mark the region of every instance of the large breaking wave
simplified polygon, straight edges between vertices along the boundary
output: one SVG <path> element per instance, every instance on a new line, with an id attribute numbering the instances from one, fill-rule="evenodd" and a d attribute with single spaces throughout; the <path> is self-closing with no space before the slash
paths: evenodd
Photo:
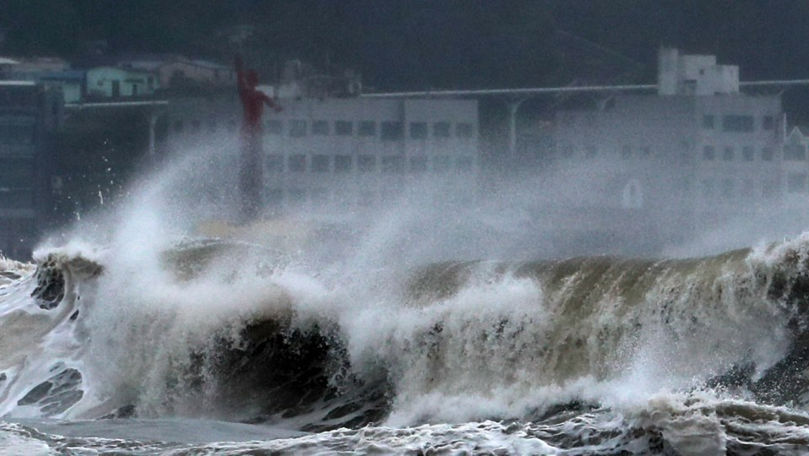
<path id="1" fill-rule="evenodd" d="M 248 243 L 216 240 L 185 240 L 134 261 L 114 250 L 78 245 L 38 251 L 36 267 L 4 261 L 0 289 L 0 412 L 7 419 L 154 419 L 177 416 L 274 425 L 290 429 L 323 432 L 345 427 L 377 434 L 381 446 L 389 427 L 430 426 L 429 435 L 458 432 L 469 423 L 482 423 L 478 430 L 540 441 L 549 448 L 677 449 L 722 447 L 739 451 L 771 445 L 789 452 L 807 444 L 809 389 L 809 235 L 795 240 L 703 258 L 662 261 L 597 257 L 541 262 L 444 262 L 398 271 L 323 271 L 281 253 Z M 350 436 L 325 433 L 334 449 L 358 444 Z"/>

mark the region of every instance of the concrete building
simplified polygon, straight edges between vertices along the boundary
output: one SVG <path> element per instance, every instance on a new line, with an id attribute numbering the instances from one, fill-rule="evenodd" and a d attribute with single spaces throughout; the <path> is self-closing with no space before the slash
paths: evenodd
<path id="1" fill-rule="evenodd" d="M 54 152 L 53 135 L 59 127 L 61 116 L 61 96 L 58 91 L 30 81 L 0 81 L 0 251 L 7 256 L 20 259 L 27 259 L 40 233 L 50 220 L 53 159 L 48 158 Z"/>
<path id="2" fill-rule="evenodd" d="M 797 189 L 799 178 L 784 165 L 788 153 L 784 149 L 784 116 L 780 95 L 747 95 L 739 92 L 738 67 L 718 64 L 714 56 L 680 55 L 675 49 L 661 49 L 657 95 L 618 95 L 598 105 L 600 109 L 559 111 L 556 115 L 552 172 L 570 182 L 586 179 L 588 189 L 567 201 L 580 208 L 612 208 L 614 215 L 598 221 L 598 228 L 631 241 L 640 230 L 661 244 L 677 242 L 693 233 L 708 230 L 736 217 L 743 217 L 784 201 L 785 187 Z M 625 228 L 627 218 L 634 221 L 634 227 Z"/>
<path id="3" fill-rule="evenodd" d="M 158 79 L 155 74 L 147 71 L 127 69 L 105 66 L 88 69 L 86 75 L 86 96 L 97 98 L 111 98 L 151 96 L 160 86 Z"/>
<path id="4" fill-rule="evenodd" d="M 40 82 L 49 87 L 56 87 L 62 92 L 64 103 L 78 103 L 83 100 L 85 91 L 86 77 L 86 72 L 79 70 L 67 70 L 58 72 L 46 72 L 39 75 L 35 80 Z"/>
<path id="5" fill-rule="evenodd" d="M 150 72 L 157 76 L 160 89 L 177 89 L 201 87 L 205 88 L 227 86 L 232 88 L 235 84 L 235 71 L 231 65 L 226 65 L 203 59 L 192 59 L 176 54 L 141 54 L 122 57 L 117 60 L 116 67 L 120 68 Z"/>
<path id="6" fill-rule="evenodd" d="M 208 87 L 225 86 L 232 87 L 236 84 L 235 71 L 231 66 L 227 66 L 205 60 L 197 59 L 193 60 L 187 59 L 176 59 L 176 60 L 164 63 L 157 68 L 157 72 L 159 77 L 161 87 L 166 89 L 177 88 L 181 88 L 189 86 L 196 87 Z"/>
<path id="7" fill-rule="evenodd" d="M 280 211 L 300 206 L 371 207 L 390 202 L 404 189 L 426 179 L 464 183 L 474 190 L 479 167 L 477 102 L 469 100 L 425 100 L 329 98 L 325 99 L 282 99 L 283 113 L 266 113 L 263 127 L 264 153 L 265 201 L 271 210 Z M 238 129 L 241 124 L 241 108 L 238 98 L 234 95 L 218 98 L 173 100 L 169 108 L 169 141 L 174 148 L 208 144 L 215 138 L 227 144 L 236 154 Z M 467 197 L 474 196 L 474 191 L 462 192 Z"/>

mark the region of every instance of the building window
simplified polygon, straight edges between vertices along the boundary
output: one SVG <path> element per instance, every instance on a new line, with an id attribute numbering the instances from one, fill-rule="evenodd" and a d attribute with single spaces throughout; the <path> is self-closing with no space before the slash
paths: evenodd
<path id="1" fill-rule="evenodd" d="M 342 136 L 351 136 L 353 133 L 353 123 L 350 121 L 335 121 L 335 134 Z"/>
<path id="2" fill-rule="evenodd" d="M 358 204 L 362 207 L 368 207 L 373 205 L 375 201 L 375 194 L 370 191 L 362 191 L 359 195 Z"/>
<path id="3" fill-rule="evenodd" d="M 732 198 L 734 196 L 734 182 L 731 178 L 726 178 L 722 180 L 722 197 L 728 199 Z"/>
<path id="4" fill-rule="evenodd" d="M 409 161 L 409 171 L 413 173 L 424 173 L 427 169 L 427 156 L 417 156 L 415 157 L 411 157 Z"/>
<path id="5" fill-rule="evenodd" d="M 311 168 L 312 172 L 319 173 L 326 173 L 330 171 L 330 155 L 316 154 L 318 155 L 313 155 L 312 159 Z"/>
<path id="6" fill-rule="evenodd" d="M 173 125 L 175 133 L 180 133 L 182 132 L 184 127 L 183 122 L 182 120 L 175 120 Z"/>
<path id="7" fill-rule="evenodd" d="M 723 155 L 723 160 L 726 161 L 733 161 L 735 157 L 735 151 L 733 147 L 731 146 L 727 146 L 724 148 Z"/>
<path id="8" fill-rule="evenodd" d="M 464 156 L 457 158 L 456 163 L 456 167 L 457 171 L 462 172 L 467 172 L 472 170 L 473 166 L 473 161 L 472 157 Z"/>
<path id="9" fill-rule="evenodd" d="M 585 154 L 586 158 L 594 158 L 597 154 L 597 147 L 594 145 L 590 145 L 585 147 Z"/>
<path id="10" fill-rule="evenodd" d="M 627 159 L 631 158 L 632 152 L 631 146 L 625 145 L 622 148 L 621 155 L 623 159 Z"/>
<path id="11" fill-rule="evenodd" d="M 34 204 L 33 192 L 29 189 L 17 189 L 12 189 L 14 190 L 0 192 L 0 208 L 13 209 L 32 209 Z"/>
<path id="12" fill-rule="evenodd" d="M 762 160 L 765 161 L 772 161 L 774 157 L 774 155 L 773 148 L 769 147 L 765 147 L 763 148 L 762 149 Z"/>
<path id="13" fill-rule="evenodd" d="M 279 207 L 283 202 L 283 189 L 279 188 L 274 188 L 268 190 L 265 195 L 265 202 L 269 205 L 275 207 Z"/>
<path id="14" fill-rule="evenodd" d="M 403 126 L 401 122 L 387 121 L 381 123 L 381 140 L 399 140 L 403 138 Z"/>
<path id="15" fill-rule="evenodd" d="M 310 199 L 313 204 L 321 205 L 328 202 L 328 191 L 324 188 L 317 188 L 310 191 Z"/>
<path id="16" fill-rule="evenodd" d="M 288 160 L 287 167 L 290 172 L 306 172 L 306 155 L 302 154 L 289 155 Z"/>
<path id="17" fill-rule="evenodd" d="M 283 172 L 283 156 L 279 154 L 268 154 L 265 161 L 265 167 L 268 172 Z"/>
<path id="18" fill-rule="evenodd" d="M 402 173 L 404 170 L 404 157 L 400 156 L 388 156 L 382 158 L 382 173 Z"/>
<path id="19" fill-rule="evenodd" d="M 34 141 L 34 133 L 35 131 L 33 126 L 25 125 L 13 125 L 0 125 L 0 144 L 19 145 L 31 145 Z M 2 185 L 2 181 L 0 181 L 0 185 Z"/>
<path id="20" fill-rule="evenodd" d="M 802 145 L 783 145 L 784 155 L 784 161 L 802 161 L 806 159 L 806 146 Z"/>
<path id="21" fill-rule="evenodd" d="M 279 120 L 268 120 L 266 124 L 267 132 L 270 134 L 276 135 L 280 135 L 282 132 L 282 122 Z"/>
<path id="22" fill-rule="evenodd" d="M 787 189 L 788 193 L 806 193 L 806 187 L 807 173 L 789 173 L 787 177 Z"/>
<path id="23" fill-rule="evenodd" d="M 328 135 L 329 133 L 328 122 L 324 120 L 318 120 L 312 122 L 312 135 Z"/>
<path id="24" fill-rule="evenodd" d="M 714 184 L 712 180 L 710 179 L 705 179 L 701 181 L 702 191 L 702 195 L 707 198 L 712 197 L 714 194 Z"/>
<path id="25" fill-rule="evenodd" d="M 306 136 L 307 129 L 306 120 L 289 120 L 289 137 L 301 137 Z"/>
<path id="26" fill-rule="evenodd" d="M 7 189 L 1 193 L 12 193 L 24 189 L 28 190 L 33 187 L 35 172 L 33 164 L 30 160 L 22 159 L 9 159 L 4 160 L 2 168 L 0 168 L 0 184 Z"/>
<path id="27" fill-rule="evenodd" d="M 744 160 L 747 161 L 753 161 L 754 159 L 754 150 L 752 146 L 744 146 L 742 150 Z"/>
<path id="28" fill-rule="evenodd" d="M 765 115 L 762 120 L 762 128 L 765 130 L 772 130 L 774 127 L 774 117 L 770 115 Z"/>
<path id="29" fill-rule="evenodd" d="M 574 149 L 572 145 L 567 145 L 562 148 L 562 157 L 568 159 L 574 156 Z"/>
<path id="30" fill-rule="evenodd" d="M 438 155 L 433 158 L 433 171 L 437 173 L 446 173 L 450 168 L 450 157 L 447 155 Z"/>
<path id="31" fill-rule="evenodd" d="M 707 145 L 703 147 L 703 160 L 710 161 L 714 160 L 715 158 L 715 149 L 713 146 Z"/>
<path id="32" fill-rule="evenodd" d="M 373 121 L 361 121 L 359 124 L 359 136 L 368 137 L 372 137 L 376 135 L 376 123 Z"/>
<path id="33" fill-rule="evenodd" d="M 471 138 L 474 134 L 474 126 L 470 123 L 458 123 L 456 126 L 456 136 L 460 138 Z"/>
<path id="34" fill-rule="evenodd" d="M 306 191 L 302 189 L 298 189 L 292 188 L 294 189 L 289 189 L 287 193 L 290 204 L 299 204 L 305 202 L 306 196 Z"/>
<path id="35" fill-rule="evenodd" d="M 437 122 L 433 124 L 433 137 L 438 138 L 448 138 L 450 135 L 450 122 Z"/>
<path id="36" fill-rule="evenodd" d="M 426 139 L 428 135 L 427 130 L 427 126 L 426 122 L 410 122 L 410 137 L 413 139 Z"/>
<path id="37" fill-rule="evenodd" d="M 374 172 L 376 167 L 376 157 L 372 155 L 361 155 L 357 157 L 357 167 L 360 172 Z"/>
<path id="38" fill-rule="evenodd" d="M 745 115 L 727 115 L 722 118 L 723 130 L 727 132 L 752 132 L 754 128 L 754 123 L 753 116 Z"/>
<path id="39" fill-rule="evenodd" d="M 746 198 L 750 198 L 754 197 L 755 184 L 753 179 L 747 178 L 743 180 L 742 187 L 739 192 L 741 196 Z"/>
<path id="40" fill-rule="evenodd" d="M 704 129 L 714 129 L 714 116 L 712 115 L 707 115 L 707 114 L 703 116 L 703 120 L 702 125 Z"/>
<path id="41" fill-rule="evenodd" d="M 765 198 L 774 198 L 779 195 L 780 179 L 768 179 L 763 181 L 762 182 L 762 196 Z"/>
<path id="42" fill-rule="evenodd" d="M 336 155 L 334 158 L 334 167 L 336 173 L 343 173 L 350 172 L 352 168 L 352 157 L 349 155 Z"/>

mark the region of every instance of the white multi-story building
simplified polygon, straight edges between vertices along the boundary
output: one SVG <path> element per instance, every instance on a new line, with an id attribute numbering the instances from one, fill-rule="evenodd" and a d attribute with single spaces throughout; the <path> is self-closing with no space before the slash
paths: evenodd
<path id="1" fill-rule="evenodd" d="M 660 55 L 658 93 L 649 95 L 618 95 L 602 105 L 602 109 L 561 111 L 557 115 L 553 134 L 555 144 L 553 169 L 570 183 L 586 175 L 588 189 L 573 203 L 582 207 L 614 208 L 616 218 L 636 217 L 639 226 L 653 226 L 661 242 L 677 241 L 679 237 L 716 226 L 734 217 L 743 216 L 783 201 L 785 187 L 797 187 L 797 178 L 784 165 L 784 116 L 780 95 L 747 95 L 739 92 L 738 67 L 718 64 L 714 56 L 681 55 L 674 49 L 662 49 Z"/>
<path id="2" fill-rule="evenodd" d="M 427 181 L 467 186 L 469 190 L 458 192 L 465 197 L 473 196 L 479 171 L 477 102 L 473 100 L 327 98 L 323 99 L 280 99 L 283 112 L 275 113 L 268 109 L 263 119 L 265 202 L 270 209 L 281 210 L 299 206 L 371 207 L 389 202 L 399 196 L 403 190 Z M 201 98 L 172 101 L 169 108 L 169 141 L 176 146 L 210 142 L 210 138 L 230 138 L 236 145 L 241 118 L 241 106 L 234 94 L 218 98 Z"/>

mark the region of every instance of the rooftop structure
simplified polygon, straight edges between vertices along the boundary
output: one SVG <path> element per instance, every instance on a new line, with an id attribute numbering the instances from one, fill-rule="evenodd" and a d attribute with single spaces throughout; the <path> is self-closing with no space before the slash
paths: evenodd
<path id="1" fill-rule="evenodd" d="M 685 55 L 673 48 L 661 48 L 658 54 L 658 95 L 711 95 L 739 93 L 739 67 L 735 65 L 720 65 L 716 63 L 716 56 L 710 55 Z"/>

